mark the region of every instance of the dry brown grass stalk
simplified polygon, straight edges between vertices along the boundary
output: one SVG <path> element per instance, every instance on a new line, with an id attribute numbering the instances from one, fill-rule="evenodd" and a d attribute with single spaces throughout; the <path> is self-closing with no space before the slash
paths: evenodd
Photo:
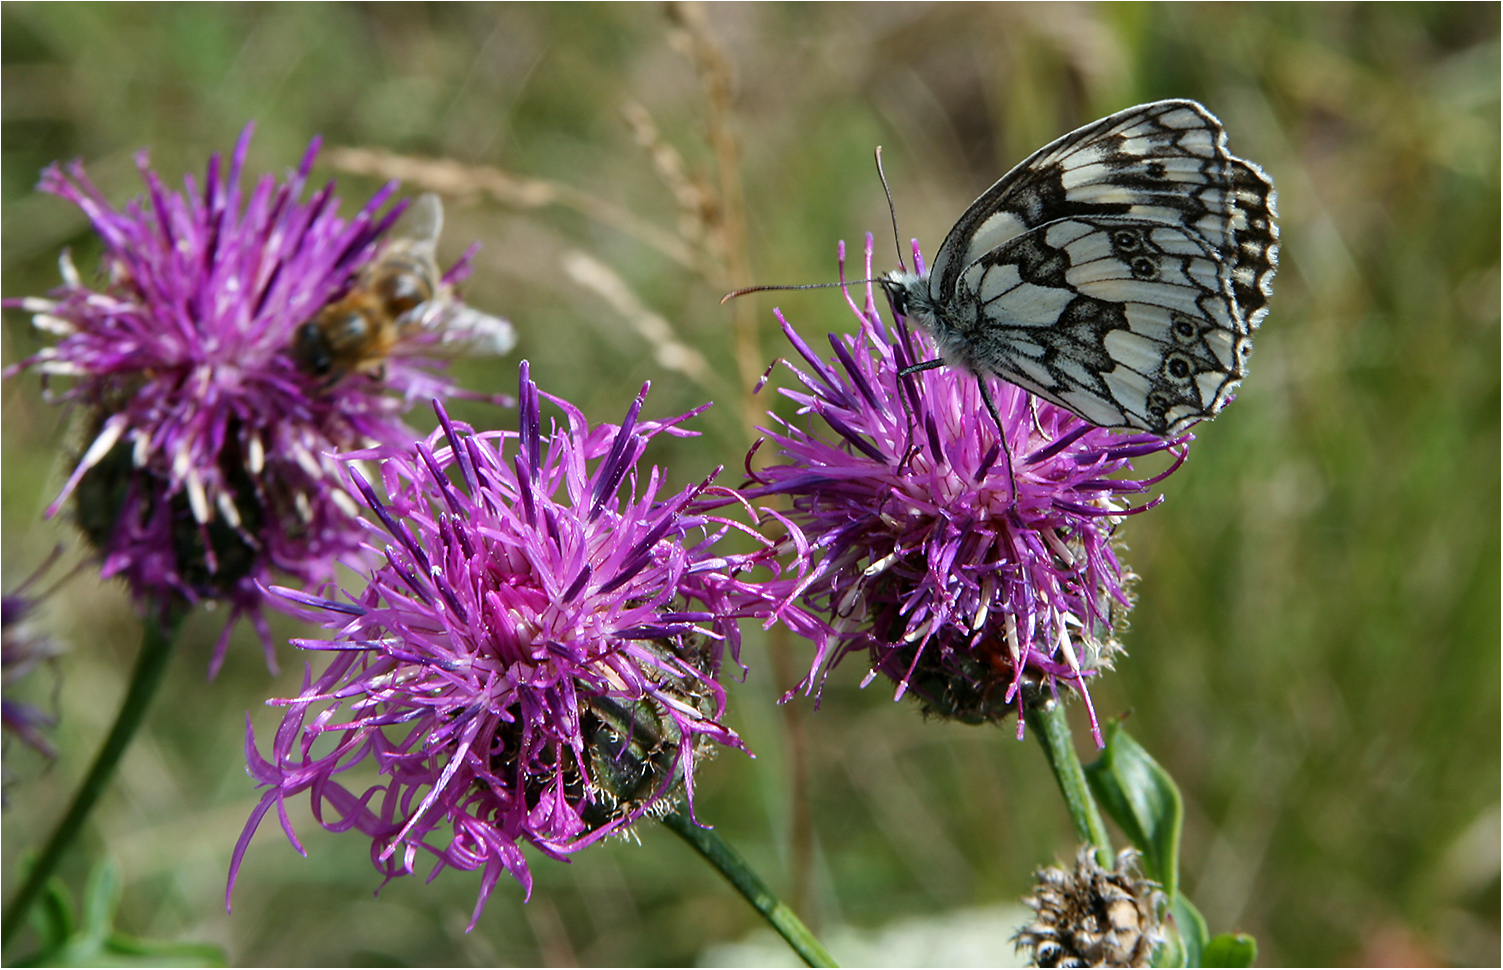
<path id="1" fill-rule="evenodd" d="M 627 283 L 612 268 L 581 251 L 571 250 L 562 255 L 562 268 L 573 281 L 597 294 L 630 323 L 634 329 L 653 348 L 656 363 L 665 369 L 684 374 L 712 395 L 724 391 L 724 383 L 718 380 L 704 357 L 695 349 L 679 340 L 671 325 L 665 318 L 646 307 Z"/>
<path id="2" fill-rule="evenodd" d="M 519 209 L 536 209 L 554 205 L 569 209 L 632 236 L 677 263 L 708 278 L 717 272 L 703 254 L 672 234 L 622 208 L 565 183 L 512 174 L 495 167 L 467 165 L 447 159 L 427 159 L 403 155 L 376 148 L 336 147 L 328 149 L 323 159 L 335 169 L 346 173 L 398 180 L 450 197 L 485 196 Z"/>

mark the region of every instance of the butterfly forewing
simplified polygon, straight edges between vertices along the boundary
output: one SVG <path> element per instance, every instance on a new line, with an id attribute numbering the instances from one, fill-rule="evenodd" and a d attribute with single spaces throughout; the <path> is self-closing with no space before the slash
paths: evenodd
<path id="1" fill-rule="evenodd" d="M 1064 136 L 1040 150 L 997 182 L 968 209 L 940 247 L 927 280 L 907 276 L 914 316 L 938 338 L 947 359 L 981 374 L 993 373 L 1099 425 L 1173 434 L 1219 411 L 1245 373 L 1251 334 L 1266 313 L 1278 253 L 1273 186 L 1256 166 L 1230 155 L 1219 121 L 1196 102 L 1177 100 L 1132 107 Z"/>
<path id="2" fill-rule="evenodd" d="M 1194 221 L 1224 204 L 1229 160 L 1219 123 L 1198 104 L 1188 101 L 1166 101 L 1130 108 L 1065 135 L 1020 163 L 978 198 L 957 223 L 936 256 L 930 279 L 934 297 L 942 300 L 953 287 L 954 278 L 963 267 L 1017 234 L 1054 220 L 1077 215 L 1130 215 L 1184 222 Z M 1212 245 L 1225 245 L 1224 220 L 1204 224 Z"/>

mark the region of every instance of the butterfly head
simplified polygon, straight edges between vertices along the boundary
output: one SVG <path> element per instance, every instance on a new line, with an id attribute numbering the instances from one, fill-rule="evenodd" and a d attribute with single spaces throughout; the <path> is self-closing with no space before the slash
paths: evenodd
<path id="1" fill-rule="evenodd" d="M 908 317 L 916 310 L 922 312 L 927 304 L 927 277 L 904 270 L 894 270 L 880 277 L 878 281 L 886 294 L 893 311 L 898 316 Z"/>

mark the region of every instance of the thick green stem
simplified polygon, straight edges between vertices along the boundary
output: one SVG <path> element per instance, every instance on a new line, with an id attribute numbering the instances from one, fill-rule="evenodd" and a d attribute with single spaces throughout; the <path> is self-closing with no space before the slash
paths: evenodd
<path id="1" fill-rule="evenodd" d="M 683 810 L 664 816 L 663 823 L 687 842 L 726 878 L 773 927 L 810 967 L 838 967 L 831 955 L 787 905 L 783 904 L 737 852 L 714 831 L 696 825 Z"/>
<path id="2" fill-rule="evenodd" d="M 106 789 L 125 751 L 144 720 L 168 664 L 183 611 L 149 609 L 144 625 L 141 648 L 127 693 L 115 722 L 87 774 L 80 785 L 67 812 L 57 825 L 40 856 L 30 870 L 24 883 L 4 911 L 0 927 L 0 948 L 8 947 L 23 924 L 30 909 L 66 851 L 75 841 L 95 804 Z"/>
<path id="3" fill-rule="evenodd" d="M 1105 867 L 1114 865 L 1112 845 L 1103 820 L 1089 788 L 1082 766 L 1075 750 L 1063 703 L 1052 701 L 1025 709 L 1027 724 L 1039 739 L 1058 783 L 1076 830 L 1078 841 L 1096 846 L 1098 862 Z"/>

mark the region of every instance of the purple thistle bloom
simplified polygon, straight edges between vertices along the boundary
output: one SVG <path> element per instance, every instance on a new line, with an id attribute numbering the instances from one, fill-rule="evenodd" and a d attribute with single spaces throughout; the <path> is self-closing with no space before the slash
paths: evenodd
<path id="1" fill-rule="evenodd" d="M 778 313 L 783 330 L 809 369 L 788 365 L 806 390 L 781 391 L 835 433 L 827 440 L 806 425 L 777 420 L 782 430 L 766 431 L 784 459 L 752 473 L 757 485 L 748 496 L 788 495 L 794 504 L 792 516 L 823 556 L 804 597 L 810 607 L 831 617 L 835 635 L 818 649 L 803 689 L 812 693 L 834 665 L 853 650 L 868 650 L 873 668 L 897 683 L 897 696 L 914 693 L 927 712 L 972 723 L 1001 720 L 1039 689 L 1057 693 L 1061 684 L 1080 692 L 1090 708 L 1086 681 L 1121 649 L 1114 634 L 1131 603 L 1126 587 L 1133 577 L 1118 560 L 1112 541 L 1118 523 L 1162 500 L 1130 508 L 1124 497 L 1146 491 L 1183 463 L 1188 434 L 1169 439 L 1103 430 L 1008 383 L 990 384 L 1006 434 L 1006 456 L 973 375 L 947 366 L 899 377 L 902 368 L 937 357 L 935 343 L 922 331 L 887 326 L 877 312 L 869 283 L 863 308 L 846 298 L 860 325 L 857 335 L 830 336 L 835 358 L 823 360 Z M 1162 451 L 1175 455 L 1169 470 L 1149 479 L 1126 478 L 1132 459 Z M 871 278 L 872 241 L 867 236 L 866 277 Z"/>
<path id="2" fill-rule="evenodd" d="M 0 666 L 3 670 L 3 686 L 8 688 L 26 676 L 39 664 L 50 661 L 61 653 L 61 648 L 52 637 L 34 628 L 29 621 L 39 604 L 71 576 L 71 572 L 44 592 L 34 594 L 31 589 L 51 568 L 62 554 L 62 547 L 58 546 L 31 575 L 15 588 L 0 597 Z M 55 725 L 56 718 L 31 705 L 7 697 L 0 700 L 0 722 L 5 732 L 14 735 L 49 759 L 56 757 L 56 752 L 40 731 Z"/>
<path id="3" fill-rule="evenodd" d="M 645 386 L 620 426 L 588 424 L 576 407 L 551 396 L 567 423 L 543 434 L 537 389 L 522 363 L 519 432 L 464 433 L 439 407 L 440 429 L 413 450 L 378 449 L 346 457 L 379 460 L 382 497 L 352 468 L 352 479 L 377 519 L 370 546 L 387 557 L 364 591 L 347 603 L 278 590 L 324 618 L 336 639 L 294 642 L 306 649 L 330 651 L 332 664 L 291 701 L 265 759 L 248 727 L 246 749 L 251 775 L 267 789 L 236 847 L 229 885 L 261 817 L 275 805 L 289 839 L 302 851 L 285 813 L 285 799 L 309 790 L 315 817 L 329 830 L 357 829 L 371 838 L 374 865 L 387 879 L 412 872 L 419 848 L 437 857 L 436 869 L 483 870 L 475 920 L 503 871 L 530 892 L 531 876 L 518 843 L 525 841 L 557 859 L 649 816 L 692 802 L 695 762 L 715 746 L 744 747 L 723 721 L 726 694 L 716 679 L 726 650 L 737 657 L 740 617 L 784 620 L 800 633 L 818 632 L 820 621 L 791 604 L 798 576 L 758 584 L 745 575 L 760 564 L 776 570 L 779 545 L 745 526 L 698 512 L 697 503 L 739 497 L 707 479 L 665 499 L 657 467 L 640 480 L 636 465 L 650 437 L 688 434 L 676 426 L 699 411 L 658 422 L 639 421 Z M 388 778 L 358 794 L 334 778 L 367 762 L 366 769 Z M 717 543 L 735 528 L 759 543 L 750 555 L 717 551 Z"/>
<path id="4" fill-rule="evenodd" d="M 333 382 L 304 372 L 291 353 L 297 329 L 343 291 L 373 256 L 402 206 L 377 214 L 396 189 L 389 183 L 349 221 L 340 218 L 332 183 L 300 201 L 319 145 L 317 138 L 285 183 L 265 175 L 246 194 L 241 179 L 253 127 L 247 125 L 225 171 L 218 154 L 211 158 L 202 187 L 189 175 L 181 194 L 169 192 L 141 155 L 137 158 L 148 196 L 115 210 L 77 163 L 47 168 L 38 187 L 78 205 L 92 223 L 104 246 L 99 288 L 85 285 L 66 251 L 60 261 L 64 284 L 47 298 L 6 299 L 4 306 L 30 311 L 36 326 L 60 339 L 7 372 L 31 371 L 72 380 L 59 399 L 79 407 L 84 442 L 72 473 L 46 513 L 51 517 L 72 496 L 77 523 L 102 555 L 101 575 L 124 577 L 138 603 L 162 608 L 207 599 L 226 599 L 232 608 L 210 668 L 217 671 L 234 621 L 247 614 L 261 634 L 269 664 L 276 665 L 262 612 L 264 584 L 276 569 L 306 584 L 331 579 L 335 561 L 360 548 L 358 508 L 344 491 L 332 453 L 355 447 L 410 442 L 414 434 L 397 417 L 411 401 L 452 394 L 450 382 L 397 357 L 379 382 L 361 374 Z M 446 276 L 446 282 L 467 273 L 467 257 Z"/>

